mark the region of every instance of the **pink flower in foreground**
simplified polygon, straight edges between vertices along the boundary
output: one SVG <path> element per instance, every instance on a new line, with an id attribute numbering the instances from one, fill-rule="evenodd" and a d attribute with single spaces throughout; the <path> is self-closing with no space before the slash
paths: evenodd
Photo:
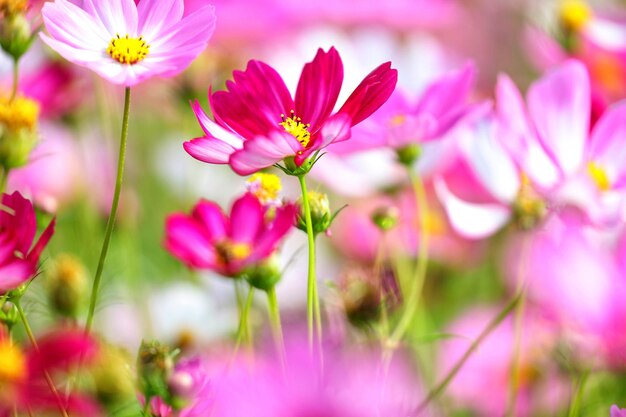
<path id="1" fill-rule="evenodd" d="M 254 195 L 247 193 L 234 202 L 228 217 L 217 204 L 204 200 L 195 205 L 191 215 L 179 213 L 171 215 L 166 222 L 166 231 L 165 246 L 173 255 L 192 268 L 213 270 L 225 276 L 234 277 L 238 275 L 247 267 L 267 259 L 277 248 L 281 240 L 295 223 L 296 207 L 290 204 L 275 209 L 275 214 L 271 217 L 267 207 L 263 206 Z"/>
<path id="2" fill-rule="evenodd" d="M 617 405 L 613 405 L 610 410 L 610 417 L 626 417 L 626 409 L 620 409 Z"/>
<path id="3" fill-rule="evenodd" d="M 62 330 L 48 335 L 38 340 L 39 349 L 32 348 L 25 350 L 10 341 L 2 327 L 0 328 L 0 416 L 6 416 L 13 415 L 15 409 L 24 413 L 54 413 L 59 411 L 58 399 L 51 391 L 46 381 L 46 374 L 57 376 L 61 373 L 75 372 L 75 366 L 80 362 L 90 361 L 97 349 L 95 342 L 81 331 L 71 330 Z M 74 393 L 67 398 L 63 390 L 61 400 L 66 411 L 73 416 L 98 416 L 102 415 L 95 401 Z"/>
<path id="4" fill-rule="evenodd" d="M 54 232 L 54 219 L 48 226 L 33 246 L 33 242 L 37 229 L 37 225 L 35 211 L 31 202 L 23 197 L 20 193 L 15 192 L 11 194 L 4 194 L 2 198 L 2 208 L 0 212 L 0 293 L 14 289 L 32 277 L 36 273 L 40 255 Z"/>
<path id="5" fill-rule="evenodd" d="M 287 159 L 288 164 L 293 160 L 298 168 L 311 156 L 331 144 L 349 139 L 352 127 L 369 117 L 389 98 L 397 83 L 397 71 L 388 63 L 383 64 L 370 73 L 360 84 L 337 112 L 332 115 L 343 81 L 343 65 L 338 53 L 333 47 L 327 52 L 319 50 L 313 61 L 304 66 L 294 100 L 284 82 L 275 70 L 263 62 L 253 60 L 249 62 L 246 71 L 234 71 L 234 81 L 226 82 L 227 90 L 209 94 L 209 101 L 216 121 L 211 121 L 196 100 L 192 107 L 206 136 L 184 143 L 185 150 L 196 159 L 212 164 L 229 164 L 239 175 L 247 175 Z"/>
<path id="6" fill-rule="evenodd" d="M 42 11 L 44 21 L 49 35 L 41 34 L 43 41 L 71 62 L 91 69 L 110 82 L 127 86 L 133 86 L 153 76 L 172 76 L 184 70 L 205 48 L 215 28 L 214 7 L 207 4 L 188 15 L 184 15 L 184 0 L 141 0 L 137 6 L 133 0 L 84 0 L 77 5 L 67 0 L 57 0 L 45 4 Z"/>

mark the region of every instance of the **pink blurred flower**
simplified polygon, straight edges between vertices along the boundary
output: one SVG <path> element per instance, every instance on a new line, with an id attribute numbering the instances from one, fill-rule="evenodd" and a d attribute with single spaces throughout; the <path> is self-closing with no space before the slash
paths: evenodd
<path id="1" fill-rule="evenodd" d="M 56 212 L 59 206 L 69 201 L 76 196 L 80 188 L 81 164 L 80 151 L 70 134 L 62 128 L 48 124 L 42 124 L 40 128 L 40 132 L 44 139 L 40 142 L 30 156 L 30 162 L 24 167 L 12 170 L 9 175 L 7 190 L 19 190 L 32 199 L 35 205 L 49 212 Z"/>
<path id="2" fill-rule="evenodd" d="M 91 69 L 110 82 L 127 86 L 132 86 L 156 75 L 170 77 L 184 70 L 205 48 L 215 28 L 214 6 L 207 5 L 184 17 L 184 0 L 142 0 L 137 6 L 133 0 L 83 0 L 79 6 L 67 0 L 57 0 L 45 4 L 42 10 L 43 18 L 49 35 L 41 34 L 43 41 L 71 62 Z"/>
<path id="3" fill-rule="evenodd" d="M 59 400 L 51 391 L 46 381 L 46 373 L 57 376 L 63 372 L 71 372 L 80 361 L 84 363 L 95 356 L 97 349 L 95 342 L 81 331 L 73 330 L 63 330 L 52 333 L 38 340 L 38 349 L 32 348 L 25 350 L 10 342 L 4 330 L 0 327 L 0 357 L 3 367 L 0 371 L 2 378 L 2 390 L 0 390 L 0 415 L 5 416 L 13 415 L 15 409 L 24 413 L 36 411 L 42 413 L 53 413 L 58 411 Z M 93 417 L 102 415 L 101 411 L 95 401 L 73 392 L 70 396 L 61 395 L 60 400 L 66 410 L 72 415 Z"/>
<path id="4" fill-rule="evenodd" d="M 176 257 L 191 268 L 206 269 L 213 270 L 225 276 L 235 277 L 247 267 L 260 262 L 272 255 L 282 239 L 295 223 L 296 209 L 294 205 L 288 204 L 276 209 L 274 217 L 269 219 L 268 208 L 263 206 L 255 196 L 247 193 L 234 202 L 228 218 L 217 204 L 204 200 L 196 204 L 191 215 L 179 213 L 169 216 L 166 222 L 165 248 Z"/>
<path id="5" fill-rule="evenodd" d="M 53 219 L 33 246 L 33 242 L 37 229 L 37 224 L 35 211 L 31 202 L 23 197 L 18 191 L 11 194 L 4 194 L 2 200 L 2 209 L 0 215 L 0 292 L 5 292 L 14 289 L 35 275 L 40 255 L 54 232 L 55 221 Z"/>
<path id="6" fill-rule="evenodd" d="M 611 225 L 619 221 L 624 203 L 624 186 L 626 182 L 626 154 L 620 151 L 626 117 L 626 103 L 619 103 L 605 112 L 589 133 L 591 112 L 589 76 L 581 62 L 571 60 L 550 72 L 531 86 L 528 93 L 526 107 L 518 89 L 508 77 L 502 75 L 497 86 L 497 114 L 477 123 L 462 149 L 463 158 L 480 183 L 492 197 L 492 201 L 480 202 L 463 200 L 439 184 L 440 195 L 454 224 L 460 232 L 472 237 L 481 237 L 491 234 L 507 222 L 513 213 L 515 203 L 531 194 L 535 194 L 545 201 L 548 207 L 558 211 L 570 207 L 580 210 L 586 220 L 597 225 Z"/>
<path id="7" fill-rule="evenodd" d="M 513 318 L 509 316 L 483 341 L 449 385 L 447 392 L 457 407 L 472 409 L 479 416 L 488 417 L 505 414 L 511 375 L 511 369 L 516 341 Z M 520 384 L 516 406 L 515 415 L 524 416 L 538 415 L 542 411 L 549 415 L 558 415 L 559 407 L 568 399 L 568 383 L 558 378 L 557 368 L 553 362 L 550 353 L 556 342 L 552 329 L 536 312 L 529 311 L 523 316 L 519 349 L 519 366 Z M 443 343 L 440 352 L 440 375 L 446 375 L 490 321 L 499 312 L 494 308 L 476 308 L 464 313 L 446 329 L 446 333 L 454 335 Z"/>
<path id="8" fill-rule="evenodd" d="M 256 359 L 252 367 L 248 361 L 238 361 L 221 377 L 215 378 L 215 403 L 212 415 L 216 417 L 247 417 L 251 415 L 262 417 L 289 416 L 362 417 L 397 417 L 409 415 L 414 411 L 421 396 L 415 378 L 411 373 L 410 366 L 399 359 L 393 362 L 386 373 L 381 366 L 377 354 L 352 350 L 343 351 L 324 349 L 324 366 L 320 366 L 319 358 L 314 358 L 310 355 L 306 342 L 288 341 L 286 348 L 287 352 L 284 374 L 278 358 L 265 355 Z"/>
<path id="9" fill-rule="evenodd" d="M 208 163 L 229 164 L 233 170 L 241 175 L 247 175 L 280 162 L 284 159 L 293 159 L 296 165 L 300 166 L 311 156 L 331 144 L 349 139 L 351 127 L 366 119 L 386 101 L 394 90 L 397 80 L 397 71 L 391 68 L 389 63 L 382 64 L 366 77 L 338 111 L 331 115 L 339 94 L 343 79 L 343 65 L 336 50 L 332 47 L 327 53 L 320 49 L 312 62 L 305 65 L 299 82 L 294 101 L 284 82 L 274 69 L 260 61 L 250 61 L 245 72 L 235 71 L 234 80 L 227 82 L 227 90 L 210 94 L 209 101 L 215 117 L 215 122 L 208 117 L 196 100 L 192 107 L 206 136 L 185 142 L 185 150 L 195 158 Z"/>
<path id="10" fill-rule="evenodd" d="M 626 417 L 626 409 L 620 409 L 617 405 L 613 405 L 610 410 L 610 417 Z"/>
<path id="11" fill-rule="evenodd" d="M 201 358 L 181 360 L 176 366 L 173 373 L 168 382 L 173 394 L 181 398 L 185 401 L 185 405 L 177 414 L 178 417 L 202 417 L 210 414 L 210 410 L 214 401 L 213 395 L 215 388 L 212 384 L 207 371 L 207 366 Z"/>

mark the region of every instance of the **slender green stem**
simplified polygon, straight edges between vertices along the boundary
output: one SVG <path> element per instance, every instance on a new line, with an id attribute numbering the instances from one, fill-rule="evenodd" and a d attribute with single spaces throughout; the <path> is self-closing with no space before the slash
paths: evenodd
<path id="1" fill-rule="evenodd" d="M 240 319 L 237 334 L 236 340 L 236 344 L 234 350 L 233 357 L 235 357 L 242 342 L 248 344 L 250 343 L 249 334 L 249 330 L 248 319 L 250 310 L 252 305 L 254 292 L 254 288 L 250 287 L 247 298 L 240 315 Z"/>
<path id="2" fill-rule="evenodd" d="M 420 404 L 415 415 L 419 416 L 431 402 L 441 395 L 466 362 L 491 332 L 496 329 L 518 304 L 521 298 L 521 294 L 519 292 L 499 313 L 496 317 L 493 318 L 475 340 L 471 344 L 462 356 L 444 378 L 434 387 Z"/>
<path id="3" fill-rule="evenodd" d="M 270 322 L 272 329 L 273 335 L 278 352 L 281 358 L 281 360 L 284 359 L 284 340 L 283 335 L 280 315 L 280 311 L 276 294 L 275 287 L 273 287 L 267 291 L 268 311 Z"/>
<path id="4" fill-rule="evenodd" d="M 580 415 L 580 409 L 585 388 L 589 375 L 589 371 L 584 371 L 580 376 L 577 383 L 576 393 L 572 398 L 568 414 L 568 417 L 576 417 Z"/>
<path id="5" fill-rule="evenodd" d="M 520 364 L 521 344 L 523 319 L 526 297 L 525 282 L 527 258 L 529 253 L 529 248 L 530 242 L 528 238 L 523 238 L 520 259 L 517 274 L 517 291 L 521 296 L 520 301 L 516 307 L 514 314 L 514 339 L 513 352 L 511 362 L 509 389 L 505 416 L 510 417 L 514 417 L 520 383 Z"/>
<path id="6" fill-rule="evenodd" d="M 302 194 L 302 201 L 306 225 L 308 241 L 308 274 L 307 297 L 307 317 L 309 341 L 310 347 L 313 347 L 315 328 L 317 331 L 317 337 L 321 342 L 322 336 L 322 329 L 321 316 L 318 293 L 317 292 L 316 265 L 316 259 L 315 236 L 313 229 L 310 204 L 306 183 L 304 174 L 297 177 L 300 183 Z"/>
<path id="7" fill-rule="evenodd" d="M 405 307 L 404 312 L 399 321 L 397 326 L 388 340 L 388 346 L 393 350 L 404 336 L 413 320 L 418 308 L 425 279 L 428 265 L 429 243 L 430 236 L 429 236 L 427 220 L 428 218 L 428 204 L 424 185 L 420 177 L 409 171 L 409 175 L 415 191 L 416 200 L 419 212 L 420 235 L 418 258 L 414 276 L 412 280 L 409 293 L 405 300 Z"/>
<path id="8" fill-rule="evenodd" d="M 39 347 L 23 309 L 21 306 L 19 298 L 12 301 L 13 302 L 19 315 L 24 327 L 27 336 L 31 343 L 33 347 L 38 353 Z M 62 416 L 65 417 L 69 417 L 64 405 L 61 397 L 57 390 L 51 377 L 47 370 L 44 370 L 44 376 L 47 384 L 50 390 L 54 396 Z"/>
<path id="9" fill-rule="evenodd" d="M 90 332 L 93 322 L 103 270 L 115 222 L 123 180 L 125 160 L 128 125 L 130 106 L 130 87 L 126 87 L 125 92 L 125 99 L 118 161 L 116 183 L 112 205 L 106 227 L 105 236 L 102 247 L 97 269 L 92 288 L 89 309 L 85 329 L 86 334 Z"/>
<path id="10" fill-rule="evenodd" d="M 13 101 L 17 95 L 18 90 L 19 86 L 19 59 L 14 59 L 13 62 L 13 71 L 12 88 L 11 92 L 10 101 Z"/>
<path id="11" fill-rule="evenodd" d="M 6 191 L 8 180 L 10 170 L 8 167 L 1 170 L 3 171 L 0 174 L 0 195 L 1 195 Z"/>

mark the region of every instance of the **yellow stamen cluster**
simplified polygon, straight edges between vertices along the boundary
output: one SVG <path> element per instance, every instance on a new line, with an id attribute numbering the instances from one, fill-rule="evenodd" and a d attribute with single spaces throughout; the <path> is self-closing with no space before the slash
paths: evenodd
<path id="1" fill-rule="evenodd" d="M 9 130 L 16 131 L 22 129 L 26 129 L 30 131 L 35 131 L 37 124 L 40 109 L 38 104 L 36 101 L 23 97 L 19 96 L 11 100 L 5 97 L 0 98 L 0 124 L 6 126 Z"/>
<path id="2" fill-rule="evenodd" d="M 610 189 L 611 185 L 610 180 L 605 169 L 599 165 L 594 162 L 589 162 L 587 166 L 587 170 L 589 175 L 592 179 L 598 188 L 598 189 L 602 191 L 606 191 Z"/>
<path id="3" fill-rule="evenodd" d="M 2 387 L 4 383 L 16 382 L 24 379 L 26 375 L 26 360 L 24 355 L 20 349 L 16 346 L 11 344 L 8 340 L 0 341 L 0 387 Z"/>
<path id="4" fill-rule="evenodd" d="M 28 4 L 28 0 L 0 0 L 0 14 L 7 16 L 12 16 L 23 13 L 26 11 Z"/>
<path id="5" fill-rule="evenodd" d="M 278 199 L 282 187 L 280 178 L 276 175 L 267 173 L 256 173 L 247 180 L 247 188 L 249 192 L 256 196 L 261 203 L 265 205 L 276 202 Z"/>
<path id="6" fill-rule="evenodd" d="M 529 230 L 535 227 L 544 217 L 546 213 L 546 207 L 545 203 L 537 193 L 533 186 L 529 177 L 524 173 L 521 174 L 521 185 L 516 199 L 514 205 L 514 210 L 516 221 L 519 227 L 525 230 Z"/>
<path id="7" fill-rule="evenodd" d="M 307 130 L 310 128 L 310 124 L 304 124 L 300 117 L 296 117 L 294 110 L 291 110 L 290 117 L 285 117 L 285 115 L 281 114 L 282 123 L 279 123 L 285 130 L 287 132 L 294 136 L 304 147 L 308 146 L 311 136 L 310 132 Z"/>
<path id="8" fill-rule="evenodd" d="M 250 255 L 252 249 L 250 245 L 246 243 L 233 242 L 227 239 L 216 245 L 216 249 L 219 261 L 223 264 L 227 264 L 234 261 L 238 261 L 242 260 L 246 258 Z"/>
<path id="9" fill-rule="evenodd" d="M 582 29 L 592 17 L 592 11 L 585 1 L 581 0 L 565 0 L 561 3 L 560 14 L 560 18 L 562 23 L 565 28 L 575 31 Z"/>
<path id="10" fill-rule="evenodd" d="M 402 114 L 397 114 L 390 118 L 389 123 L 390 127 L 398 127 L 402 125 L 406 122 L 406 115 Z"/>
<path id="11" fill-rule="evenodd" d="M 106 51 L 110 56 L 121 64 L 134 65 L 144 60 L 149 53 L 150 47 L 145 41 L 142 36 L 135 38 L 131 37 L 127 34 L 123 38 L 118 35 L 110 41 Z"/>

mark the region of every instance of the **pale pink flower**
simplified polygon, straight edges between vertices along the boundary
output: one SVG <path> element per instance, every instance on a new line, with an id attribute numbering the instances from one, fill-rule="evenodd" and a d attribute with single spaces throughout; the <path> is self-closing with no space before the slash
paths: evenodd
<path id="1" fill-rule="evenodd" d="M 127 86 L 132 86 L 156 75 L 167 77 L 175 75 L 185 69 L 205 48 L 215 28 L 214 7 L 208 4 L 185 16 L 183 0 L 141 0 L 137 6 L 133 0 L 84 0 L 78 5 L 66 0 L 55 0 L 44 5 L 42 12 L 48 35 L 41 33 L 42 40 L 71 62 L 91 69 L 110 82 Z"/>

